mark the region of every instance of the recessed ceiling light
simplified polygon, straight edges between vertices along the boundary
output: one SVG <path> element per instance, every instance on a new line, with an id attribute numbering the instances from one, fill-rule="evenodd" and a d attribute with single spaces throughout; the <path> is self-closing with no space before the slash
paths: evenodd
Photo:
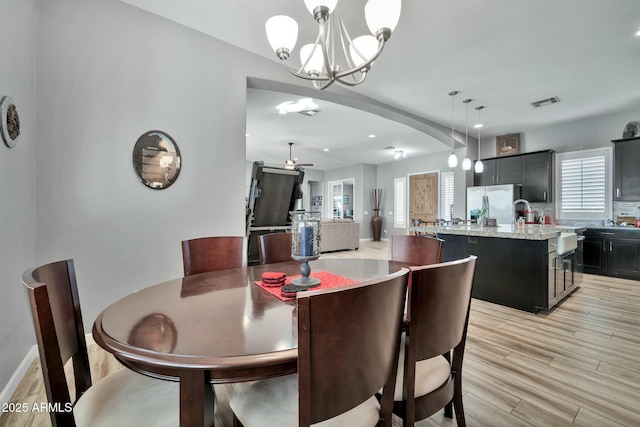
<path id="1" fill-rule="evenodd" d="M 278 110 L 278 113 L 282 115 L 285 115 L 289 113 L 285 110 Z"/>
<path id="2" fill-rule="evenodd" d="M 474 125 L 474 128 L 482 128 L 483 126 L 483 124 L 482 123 L 478 123 Z"/>
<path id="3" fill-rule="evenodd" d="M 324 147 L 323 151 L 327 152 L 331 150 L 329 148 L 325 148 Z"/>
<path id="4" fill-rule="evenodd" d="M 640 30 L 638 30 L 635 34 L 636 36 L 640 36 Z"/>
<path id="5" fill-rule="evenodd" d="M 374 138 L 377 136 L 375 134 L 371 134 L 367 136 L 370 138 Z"/>
<path id="6" fill-rule="evenodd" d="M 245 136 L 246 137 L 250 137 L 250 134 L 246 133 Z"/>

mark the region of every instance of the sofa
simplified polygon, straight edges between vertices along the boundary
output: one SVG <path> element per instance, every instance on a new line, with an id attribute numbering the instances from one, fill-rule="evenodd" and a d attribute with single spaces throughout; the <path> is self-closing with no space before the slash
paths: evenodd
<path id="1" fill-rule="evenodd" d="M 360 224 L 352 219 L 328 218 L 322 218 L 320 225 L 320 235 L 321 233 L 320 244 L 321 252 L 326 252 L 359 248 L 359 233 Z"/>

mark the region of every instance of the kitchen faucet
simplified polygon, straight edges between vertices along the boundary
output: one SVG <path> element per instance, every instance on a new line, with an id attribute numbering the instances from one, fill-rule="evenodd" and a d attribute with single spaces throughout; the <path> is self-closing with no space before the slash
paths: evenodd
<path id="1" fill-rule="evenodd" d="M 524 203 L 526 205 L 526 209 L 527 211 L 531 211 L 531 207 L 528 201 L 524 199 L 518 199 L 513 202 L 512 219 L 512 223 L 517 226 L 516 209 L 516 205 L 520 203 Z"/>

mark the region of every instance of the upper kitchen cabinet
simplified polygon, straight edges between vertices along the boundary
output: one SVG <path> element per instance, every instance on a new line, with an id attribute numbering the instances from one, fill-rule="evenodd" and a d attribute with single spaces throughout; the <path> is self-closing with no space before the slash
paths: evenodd
<path id="1" fill-rule="evenodd" d="M 552 185 L 553 167 L 552 163 L 553 151 L 545 151 L 523 155 L 522 158 L 522 197 L 530 202 L 544 202 L 548 203 L 552 201 Z"/>
<path id="2" fill-rule="evenodd" d="M 614 140 L 614 171 L 614 196 L 615 200 L 624 201 L 640 201 L 640 136 L 632 139 L 618 140 Z"/>
<path id="3" fill-rule="evenodd" d="M 553 150 L 544 151 L 497 158 L 483 159 L 484 171 L 480 173 L 474 173 L 474 186 L 501 184 L 522 184 L 522 197 L 530 202 L 552 202 L 553 174 Z"/>
<path id="4" fill-rule="evenodd" d="M 521 156 L 512 156 L 508 157 L 496 158 L 496 184 L 521 184 L 522 180 L 522 160 Z"/>
<path id="5" fill-rule="evenodd" d="M 486 160 L 482 160 L 483 166 L 483 172 L 479 173 L 474 172 L 474 186 L 480 186 L 491 185 L 495 184 L 496 159 L 488 159 Z"/>
<path id="6" fill-rule="evenodd" d="M 522 176 L 522 162 L 520 156 L 511 156 L 505 157 L 482 160 L 484 168 L 483 173 L 474 173 L 474 186 L 501 184 L 521 184 Z"/>

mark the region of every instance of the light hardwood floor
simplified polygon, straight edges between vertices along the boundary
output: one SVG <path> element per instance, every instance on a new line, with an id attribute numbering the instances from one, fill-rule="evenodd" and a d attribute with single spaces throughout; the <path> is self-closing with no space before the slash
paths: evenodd
<path id="1" fill-rule="evenodd" d="M 640 426 L 640 282 L 585 274 L 582 286 L 552 311 L 536 315 L 473 299 L 463 373 L 464 404 L 468 426 Z M 46 402 L 39 364 L 36 360 L 12 397 L 12 402 Z M 216 426 L 231 426 L 231 415 L 228 403 L 229 397 L 246 387 L 246 383 L 217 386 Z M 323 254 L 323 258 L 337 257 L 387 258 L 387 242 L 363 242 L 359 250 Z M 50 426 L 48 414 L 27 413 L 21 414 L 13 413 L 0 416 L 0 426 Z M 90 344 L 92 372 L 95 380 L 120 367 L 114 359 L 95 345 Z M 456 426 L 455 421 L 447 419 L 440 412 L 429 419 L 418 422 L 416 426 Z M 396 417 L 394 427 L 402 423 Z"/>

